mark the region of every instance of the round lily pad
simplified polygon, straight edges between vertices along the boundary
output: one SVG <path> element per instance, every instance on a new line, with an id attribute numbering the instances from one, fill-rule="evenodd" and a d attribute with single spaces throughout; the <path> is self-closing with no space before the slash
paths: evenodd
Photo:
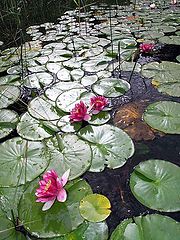
<path id="1" fill-rule="evenodd" d="M 19 137 L 10 139 L 4 142 L 0 145 L 0 153 L 1 151 L 0 160 L 0 164 L 4 167 L 0 169 L 0 182 L 1 186 L 15 186 L 27 183 L 27 182 L 31 181 L 41 174 L 45 170 L 49 163 L 49 157 L 47 153 L 46 148 L 44 144 L 39 142 L 26 141 Z"/>
<path id="2" fill-rule="evenodd" d="M 58 237 L 63 235 L 69 233 L 74 230 L 83 223 L 84 219 L 81 216 L 79 212 L 79 204 L 82 198 L 87 195 L 92 193 L 90 186 L 83 180 L 77 180 L 74 182 L 69 182 L 65 187 L 67 191 L 68 195 L 66 202 L 62 203 L 56 201 L 51 208 L 47 211 L 42 211 L 43 204 L 36 202 L 35 192 L 38 186 L 37 181 L 32 182 L 23 195 L 20 201 L 19 208 L 19 217 L 24 224 L 25 228 L 29 230 L 31 234 L 35 235 L 36 237 L 43 238 L 47 238 Z"/>
<path id="3" fill-rule="evenodd" d="M 104 220 L 110 215 L 111 211 L 110 209 L 111 207 L 110 201 L 104 196 L 99 194 L 91 194 L 86 196 L 80 201 L 80 204 L 79 209 L 82 217 L 91 222 L 99 222 Z"/>
<path id="4" fill-rule="evenodd" d="M 173 219 L 169 217 L 156 214 L 151 214 L 153 215 L 150 215 L 135 217 L 133 219 L 129 219 L 125 220 L 119 224 L 112 234 L 110 238 L 110 240 L 148 240 L 152 239 L 153 240 L 167 240 L 171 239 L 172 240 L 176 240 L 180 233 L 180 223 L 177 222 Z"/>
<path id="5" fill-rule="evenodd" d="M 87 92 L 87 90 L 83 88 L 78 88 L 74 89 L 71 89 L 62 93 L 63 94 L 60 94 L 56 101 L 57 107 L 63 111 L 65 112 L 69 112 L 74 108 L 76 103 L 81 99 L 81 96 L 82 94 Z"/>
<path id="6" fill-rule="evenodd" d="M 102 111 L 97 114 L 93 115 L 92 115 L 90 120 L 88 122 L 93 125 L 102 125 L 106 123 L 110 120 L 111 117 L 109 113 L 105 111 Z"/>
<path id="7" fill-rule="evenodd" d="M 0 85 L 8 84 L 9 85 L 16 85 L 16 86 L 20 85 L 20 76 L 18 75 L 8 75 L 0 77 Z"/>
<path id="8" fill-rule="evenodd" d="M 27 111 L 26 113 L 22 115 L 20 121 L 17 126 L 17 131 L 20 136 L 28 140 L 32 140 L 36 141 L 51 137 L 58 129 L 56 125 L 56 121 L 53 125 L 53 121 L 49 122 L 49 127 L 46 123 L 46 121 L 37 120 L 31 116 Z"/>
<path id="9" fill-rule="evenodd" d="M 120 129 L 116 127 L 105 124 L 106 125 L 98 126 L 87 126 L 82 129 L 78 132 L 78 135 L 89 142 L 91 146 L 93 153 L 91 168 L 90 167 L 89 171 L 98 172 L 104 170 L 106 164 L 108 168 L 114 169 L 123 166 L 126 162 L 128 158 L 129 158 L 133 155 L 134 151 L 134 147 L 133 143 L 131 139 L 125 132 Z"/>
<path id="10" fill-rule="evenodd" d="M 53 76 L 51 74 L 44 72 L 40 72 L 42 73 L 36 73 L 29 75 L 28 76 L 24 78 L 24 85 L 30 88 L 42 88 L 46 86 L 47 86 L 52 83 L 53 79 Z"/>
<path id="11" fill-rule="evenodd" d="M 77 82 L 58 82 L 56 83 L 49 88 L 46 89 L 45 94 L 47 98 L 53 101 L 55 101 L 59 95 L 65 91 L 76 88 L 84 88 L 84 86 Z"/>
<path id="12" fill-rule="evenodd" d="M 66 115 L 61 118 L 60 119 L 57 124 L 57 125 L 61 130 L 61 131 L 69 133 L 71 132 L 75 132 L 79 130 L 82 124 L 82 122 L 77 122 L 71 123 L 70 120 L 69 115 Z"/>
<path id="13" fill-rule="evenodd" d="M 134 195 L 141 203 L 150 208 L 160 211 L 172 212 L 180 210 L 179 199 L 180 192 L 179 188 L 180 180 L 180 167 L 177 166 L 169 162 L 161 160 L 156 160 L 152 159 L 141 163 L 135 167 L 134 171 L 131 176 L 130 180 L 130 184 L 131 190 Z"/>
<path id="14" fill-rule="evenodd" d="M 92 158 L 92 154 L 91 149 L 89 145 L 86 141 L 81 140 L 79 137 L 74 134 L 66 134 L 62 135 L 56 134 L 54 138 L 49 139 L 47 143 L 48 148 L 51 154 L 51 160 L 48 169 L 56 169 L 57 173 L 61 175 L 66 171 L 69 169 L 71 170 L 69 180 L 74 179 L 82 175 L 90 166 Z"/>
<path id="15" fill-rule="evenodd" d="M 127 81 L 114 78 L 106 78 L 98 81 L 94 84 L 92 86 L 93 91 L 99 95 L 101 95 L 107 97 L 118 97 L 124 94 L 130 89 L 130 85 Z"/>
<path id="16" fill-rule="evenodd" d="M 0 109 L 0 139 L 6 136 L 12 131 L 13 131 L 13 128 L 14 130 L 19 120 L 18 114 L 16 112 L 6 109 Z"/>
<path id="17" fill-rule="evenodd" d="M 42 120 L 49 120 L 47 121 L 56 120 L 60 120 L 58 119 L 64 115 L 64 114 L 59 111 L 57 112 L 55 105 L 54 107 L 54 102 L 49 101 L 49 100 L 42 97 L 36 97 L 36 98 L 32 100 L 29 104 L 28 109 L 28 113 L 29 111 L 30 115 L 37 119 Z"/>
<path id="18" fill-rule="evenodd" d="M 167 44 L 178 45 L 180 45 L 180 36 L 164 36 L 160 38 L 159 37 L 159 42 Z"/>
<path id="19" fill-rule="evenodd" d="M 156 102 L 149 105 L 145 111 L 143 117 L 143 118 L 147 124 L 151 126 L 153 128 L 166 133 L 173 134 L 180 134 L 180 103 L 169 101 L 159 101 L 161 102 Z"/>
<path id="20" fill-rule="evenodd" d="M 9 106 L 9 105 L 14 103 L 20 96 L 20 90 L 17 86 L 7 85 L 1 85 L 0 88 L 0 108 L 5 108 Z"/>

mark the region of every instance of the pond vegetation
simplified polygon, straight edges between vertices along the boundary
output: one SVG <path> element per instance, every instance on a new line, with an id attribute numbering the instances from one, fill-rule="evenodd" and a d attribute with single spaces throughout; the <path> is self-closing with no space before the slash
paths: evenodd
<path id="1" fill-rule="evenodd" d="M 0 162 L 0 239 L 21 240 L 49 239 L 54 240 L 141 240 L 178 240 L 180 235 L 179 213 L 180 207 L 180 176 L 179 161 L 180 143 L 179 139 L 180 129 L 180 49 L 179 45 L 180 13 L 179 5 L 165 1 L 155 1 L 155 5 L 144 1 L 135 1 L 130 4 L 111 1 L 107 3 L 75 0 L 71 3 L 65 1 L 62 8 L 62 1 L 33 1 L 3 1 L 1 13 L 1 30 L 2 36 L 0 58 Z M 46 16 L 52 8 L 53 13 L 47 22 Z M 40 9 L 38 20 L 33 9 Z"/>

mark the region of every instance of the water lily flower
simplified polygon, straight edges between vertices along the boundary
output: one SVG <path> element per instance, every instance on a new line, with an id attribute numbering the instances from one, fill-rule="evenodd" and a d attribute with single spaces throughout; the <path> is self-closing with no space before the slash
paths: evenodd
<path id="1" fill-rule="evenodd" d="M 84 120 L 86 121 L 90 120 L 91 116 L 90 115 L 87 111 L 87 108 L 83 101 L 79 101 L 81 102 L 74 105 L 76 106 L 71 110 L 70 115 L 70 121 L 73 122 L 78 122 Z"/>
<path id="2" fill-rule="evenodd" d="M 41 202 L 45 203 L 43 206 L 42 210 L 44 211 L 48 210 L 52 206 L 56 199 L 57 197 L 57 201 L 61 202 L 65 202 L 67 198 L 67 194 L 65 189 L 63 188 L 67 182 L 69 177 L 70 169 L 63 174 L 61 178 L 58 177 L 57 173 L 53 170 L 47 171 L 43 176 L 43 180 L 39 181 L 39 183 L 40 187 L 37 189 L 35 194 L 37 198 L 36 202 Z"/>
<path id="3" fill-rule="evenodd" d="M 152 52 L 153 48 L 154 50 L 155 45 L 151 43 L 144 43 L 140 44 L 140 52 L 144 53 L 148 53 Z"/>
<path id="4" fill-rule="evenodd" d="M 94 96 L 96 97 L 92 97 L 90 100 L 90 104 L 89 113 L 90 111 L 94 114 L 97 114 L 105 108 L 105 105 L 106 107 L 109 103 L 108 99 L 103 96 Z"/>

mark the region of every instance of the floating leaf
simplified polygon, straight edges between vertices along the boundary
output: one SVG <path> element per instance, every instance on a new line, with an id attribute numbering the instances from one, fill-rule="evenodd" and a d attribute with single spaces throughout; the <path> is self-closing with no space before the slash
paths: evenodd
<path id="1" fill-rule="evenodd" d="M 151 240 L 149 239 L 156 240 L 169 240 L 169 239 L 173 240 L 177 240 L 177 236 L 179 236 L 180 232 L 180 223 L 179 223 L 172 219 L 172 218 L 156 214 L 151 214 L 153 215 L 150 215 L 135 217 L 133 219 L 129 219 L 125 220 L 121 223 L 117 227 L 112 234 L 110 238 L 110 240 Z"/>
<path id="2" fill-rule="evenodd" d="M 109 201 L 105 196 L 98 194 L 92 194 L 84 197 L 80 202 L 79 210 L 82 217 L 91 222 L 99 222 L 104 220 L 109 216 L 111 212 L 110 207 L 111 209 L 111 205 Z"/>
<path id="3" fill-rule="evenodd" d="M 180 45 L 180 36 L 164 36 L 160 38 L 159 37 L 159 42 L 166 44 L 179 45 Z"/>
<path id="4" fill-rule="evenodd" d="M 0 88 L 0 108 L 5 108 L 9 106 L 9 105 L 14 103 L 20 96 L 20 90 L 17 86 L 7 85 L 1 85 Z"/>
<path id="5" fill-rule="evenodd" d="M 46 123 L 46 121 L 41 121 L 34 119 L 36 118 L 31 117 L 29 113 L 27 111 L 26 113 L 22 115 L 19 123 L 17 126 L 17 131 L 20 136 L 28 140 L 32 140 L 37 141 L 47 138 L 51 137 L 56 131 L 60 131 L 59 130 L 56 126 L 56 122 L 53 123 L 53 121 Z"/>
<path id="6" fill-rule="evenodd" d="M 172 212 L 180 210 L 179 198 L 180 192 L 179 188 L 180 180 L 180 167 L 177 166 L 169 162 L 161 160 L 156 160 L 152 159 L 141 163 L 135 167 L 134 171 L 131 176 L 130 180 L 130 184 L 131 190 L 134 195 L 141 203 L 150 208 L 160 211 Z"/>
<path id="7" fill-rule="evenodd" d="M 73 183 L 69 182 L 66 186 L 66 189 L 68 193 L 67 199 L 64 203 L 56 201 L 51 208 L 47 211 L 42 211 L 42 203 L 37 203 L 36 200 L 35 193 L 37 186 L 37 181 L 32 182 L 23 195 L 20 202 L 19 207 L 19 216 L 20 220 L 24 223 L 25 228 L 29 230 L 31 234 L 32 234 L 41 238 L 49 238 L 61 236 L 65 234 L 69 233 L 74 230 L 83 223 L 84 219 L 81 216 L 79 212 L 79 204 L 82 198 L 87 195 L 92 193 L 90 186 L 83 180 L 77 180 Z"/>
<path id="8" fill-rule="evenodd" d="M 14 130 L 19 120 L 18 114 L 16 112 L 6 109 L 0 109 L 0 139 L 6 136 L 12 131 L 13 131 L 13 128 Z"/>
<path id="9" fill-rule="evenodd" d="M 180 103 L 169 101 L 159 101 L 161 102 L 156 102 L 149 105 L 145 111 L 144 115 L 143 116 L 144 121 L 153 128 L 166 133 L 173 134 L 180 134 Z"/>
<path id="10" fill-rule="evenodd" d="M 30 88 L 39 88 L 37 89 L 47 86 L 52 83 L 53 79 L 53 76 L 51 74 L 44 72 L 40 73 L 36 73 L 29 75 L 28 76 L 24 78 L 24 85 Z"/>
<path id="11" fill-rule="evenodd" d="M 69 115 L 66 115 L 61 118 L 60 119 L 57 124 L 57 125 L 61 130 L 61 131 L 69 133 L 71 132 L 75 132 L 79 130 L 82 124 L 82 122 L 77 122 L 71 123 L 70 120 Z"/>
<path id="12" fill-rule="evenodd" d="M 57 133 L 55 137 L 48 140 L 47 145 L 51 154 L 51 159 L 50 164 L 48 168 L 51 169 L 56 169 L 58 175 L 62 175 L 66 170 L 70 169 L 70 176 L 69 180 L 74 179 L 82 175 L 90 166 L 92 158 L 92 154 L 91 149 L 88 143 L 82 140 L 77 136 L 74 134 L 65 134 L 61 136 Z"/>
<path id="13" fill-rule="evenodd" d="M 19 137 L 10 139 L 4 142 L 0 145 L 0 153 L 1 151 L 0 160 L 0 164 L 4 167 L 0 169 L 0 180 L 1 186 L 15 186 L 20 185 L 33 180 L 38 176 L 45 170 L 49 163 L 48 156 L 45 145 L 39 142 L 26 141 Z"/>
<path id="14" fill-rule="evenodd" d="M 106 123 L 110 120 L 110 116 L 111 117 L 109 113 L 105 111 L 102 111 L 97 114 L 93 115 L 92 115 L 91 119 L 88 121 L 90 124 L 95 125 L 102 125 Z"/>
<path id="15" fill-rule="evenodd" d="M 114 78 L 106 78 L 98 81 L 94 84 L 92 86 L 93 91 L 98 94 L 107 97 L 118 97 L 124 94 L 130 89 L 130 85 L 127 81 Z"/>
<path id="16" fill-rule="evenodd" d="M 75 89 L 71 89 L 68 91 L 66 91 L 59 95 L 59 96 L 56 101 L 57 107 L 63 111 L 66 112 L 70 112 L 74 107 L 76 103 L 80 101 L 81 97 L 81 94 L 87 92 L 86 89 L 82 88 L 77 88 Z"/>
<path id="17" fill-rule="evenodd" d="M 110 168 L 114 169 L 122 166 L 126 163 L 127 159 L 131 157 L 133 155 L 134 151 L 134 146 L 132 141 L 128 135 L 125 132 L 118 128 L 113 126 L 108 125 L 104 124 L 106 125 L 98 126 L 87 126 L 82 129 L 78 132 L 78 135 L 82 137 L 84 139 L 90 142 L 91 147 L 93 152 L 92 164 L 90 170 L 90 171 L 97 172 L 102 171 L 106 165 Z"/>

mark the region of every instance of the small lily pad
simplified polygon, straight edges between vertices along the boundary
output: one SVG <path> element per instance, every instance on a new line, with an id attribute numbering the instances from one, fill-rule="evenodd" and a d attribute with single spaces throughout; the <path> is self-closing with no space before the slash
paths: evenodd
<path id="1" fill-rule="evenodd" d="M 7 85 L 0 85 L 0 108 L 5 108 L 9 106 L 9 105 L 14 103 L 20 96 L 20 90 L 17 86 Z"/>
<path id="2" fill-rule="evenodd" d="M 97 114 L 92 115 L 90 120 L 88 122 L 93 125 L 102 125 L 106 123 L 110 120 L 111 117 L 109 113 L 105 111 L 102 111 Z"/>
<path id="3" fill-rule="evenodd" d="M 99 194 L 91 194 L 86 196 L 80 201 L 80 204 L 79 209 L 82 217 L 91 222 L 99 222 L 104 220 L 110 215 L 111 211 L 110 209 L 111 207 L 110 201 L 104 196 Z"/>
<path id="4" fill-rule="evenodd" d="M 80 128 L 82 124 L 83 123 L 79 122 L 71 123 L 70 120 L 69 115 L 66 115 L 61 118 L 60 119 L 57 124 L 57 125 L 61 130 L 61 131 L 69 133 L 72 132 L 77 132 Z"/>

